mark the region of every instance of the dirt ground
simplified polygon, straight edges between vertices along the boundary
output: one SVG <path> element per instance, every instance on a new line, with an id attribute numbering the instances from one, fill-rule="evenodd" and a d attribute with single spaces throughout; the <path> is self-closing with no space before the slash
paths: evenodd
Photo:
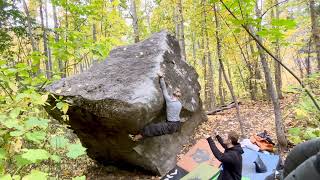
<path id="1" fill-rule="evenodd" d="M 271 102 L 265 101 L 249 101 L 247 102 L 242 102 L 240 108 L 241 114 L 244 124 L 244 131 L 246 136 L 249 137 L 254 134 L 267 130 L 275 142 L 276 142 L 273 108 Z M 215 115 L 208 116 L 208 121 L 203 122 L 195 131 L 189 142 L 183 148 L 180 155 L 178 155 L 178 159 L 192 147 L 196 142 L 207 134 L 211 135 L 215 129 L 223 136 L 230 130 L 234 130 L 240 132 L 238 120 L 236 114 L 236 109 L 234 108 L 220 112 Z M 91 160 L 85 159 L 86 163 L 75 167 L 77 174 L 85 174 L 88 180 L 113 179 L 131 179 L 135 180 L 150 179 L 160 179 L 160 177 L 151 175 L 137 170 L 122 170 L 112 166 L 105 167 L 98 165 Z M 294 113 L 291 106 L 295 103 L 297 99 L 295 95 L 290 95 L 281 100 L 282 115 L 286 129 L 294 124 L 293 117 Z"/>

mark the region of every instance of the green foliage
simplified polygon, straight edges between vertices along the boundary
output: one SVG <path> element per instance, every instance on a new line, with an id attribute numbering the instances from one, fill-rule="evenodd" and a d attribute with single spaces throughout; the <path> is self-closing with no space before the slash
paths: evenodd
<path id="1" fill-rule="evenodd" d="M 22 180 L 47 180 L 47 178 L 48 174 L 37 170 L 32 170 L 30 174 L 26 176 L 23 177 Z"/>
<path id="2" fill-rule="evenodd" d="M 50 122 L 46 119 L 44 119 L 40 118 L 40 119 L 36 117 L 29 117 L 26 121 L 26 128 L 30 129 L 33 128 L 38 127 L 42 129 L 46 129 L 48 126 L 48 122 Z"/>
<path id="3" fill-rule="evenodd" d="M 3 175 L 1 176 L 0 174 L 0 179 L 5 180 L 12 180 L 12 178 L 10 174 L 5 174 L 7 175 Z"/>
<path id="4" fill-rule="evenodd" d="M 51 155 L 50 158 L 51 159 L 56 163 L 60 163 L 61 161 L 61 160 L 60 156 L 56 155 Z"/>
<path id="5" fill-rule="evenodd" d="M 68 104 L 62 101 L 61 101 L 57 103 L 56 106 L 56 107 L 62 111 L 64 115 L 65 114 L 66 114 L 68 110 L 69 106 Z"/>
<path id="6" fill-rule="evenodd" d="M 32 164 L 32 162 L 22 157 L 22 155 L 17 155 L 14 157 L 15 163 L 16 161 L 16 165 L 19 169 L 20 168 L 26 165 Z"/>
<path id="7" fill-rule="evenodd" d="M 303 138 L 309 140 L 309 139 L 313 139 L 319 137 L 320 137 L 319 130 L 320 132 L 320 129 L 311 128 L 307 128 L 305 131 L 304 136 L 303 134 Z"/>
<path id="8" fill-rule="evenodd" d="M 58 148 L 65 148 L 69 143 L 68 139 L 67 139 L 63 136 L 54 136 L 50 138 L 50 144 L 52 147 L 57 149 Z"/>
<path id="9" fill-rule="evenodd" d="M 297 24 L 294 20 L 290 19 L 272 19 L 271 24 L 272 25 L 276 27 L 283 27 L 287 29 L 291 29 L 296 28 Z"/>
<path id="10" fill-rule="evenodd" d="M 30 132 L 26 133 L 26 139 L 34 142 L 40 144 L 46 137 L 46 133 L 42 131 L 33 131 L 35 132 Z"/>
<path id="11" fill-rule="evenodd" d="M 42 170 L 41 167 L 49 162 L 59 164 L 62 158 L 69 158 L 74 159 L 86 153 L 81 144 L 71 144 L 64 136 L 51 136 L 49 129 L 50 122 L 42 106 L 46 105 L 49 94 L 38 92 L 38 86 L 46 82 L 41 76 L 33 78 L 30 76 L 33 70 L 18 62 L 13 68 L 8 66 L 2 61 L 0 61 L 0 83 L 1 87 L 0 92 L 0 141 L 1 145 L 0 152 L 0 175 L 4 176 L 0 179 L 21 179 L 17 176 L 10 176 L 13 174 L 19 174 L 22 169 L 27 166 L 33 167 L 39 167 L 39 170 L 33 170 L 27 175 L 22 178 L 23 179 L 47 179 L 48 173 L 46 168 Z M 60 99 L 56 107 L 61 110 L 66 118 L 69 105 Z M 24 72 L 24 74 L 17 76 L 17 72 Z M 25 172 L 20 173 L 25 175 Z"/>
<path id="12" fill-rule="evenodd" d="M 2 160 L 6 159 L 7 153 L 5 150 L 6 149 L 0 148 L 0 160 Z"/>
<path id="13" fill-rule="evenodd" d="M 296 136 L 300 136 L 301 132 L 301 129 L 299 128 L 292 128 L 288 130 L 288 133 L 291 135 Z"/>
<path id="14" fill-rule="evenodd" d="M 74 159 L 75 159 L 80 156 L 86 154 L 86 148 L 85 148 L 80 144 L 72 144 L 68 146 L 68 151 L 67 155 L 66 153 L 67 157 Z"/>
<path id="15" fill-rule="evenodd" d="M 46 150 L 40 149 L 27 149 L 25 153 L 22 154 L 22 158 L 23 158 L 33 163 L 39 162 L 45 160 L 47 160 L 50 156 L 50 155 Z"/>
<path id="16" fill-rule="evenodd" d="M 320 115 L 319 113 L 312 102 L 302 90 L 297 88 L 293 88 L 295 93 L 300 93 L 300 95 L 299 102 L 294 105 L 295 118 L 298 123 L 304 125 L 301 127 L 295 127 L 291 128 L 288 130 L 289 134 L 289 138 L 293 143 L 297 144 L 305 140 L 309 140 L 315 138 L 320 137 Z M 306 78 L 305 81 L 309 86 L 309 87 L 313 87 L 315 97 L 318 97 L 317 101 L 320 103 L 319 99 L 320 95 L 319 86 L 320 88 L 320 73 L 315 73 Z"/>
<path id="17" fill-rule="evenodd" d="M 286 44 L 285 40 L 286 34 L 285 34 L 288 30 L 296 28 L 297 25 L 295 21 L 291 19 L 272 19 L 271 22 L 271 26 L 263 26 L 260 31 L 259 31 L 256 33 L 262 37 L 267 38 L 271 41 L 273 42 L 280 39 L 282 44 Z"/>
<path id="18" fill-rule="evenodd" d="M 12 40 L 13 39 L 12 34 L 13 33 L 18 36 L 24 36 L 26 32 L 26 28 L 24 22 L 25 18 L 23 14 L 18 8 L 14 2 L 15 1 L 1 1 L 0 6 L 0 20 L 1 24 L 0 33 L 0 54 L 4 53 L 4 52 L 8 55 L 10 55 L 10 51 L 8 51 L 11 46 L 13 45 Z"/>
<path id="19" fill-rule="evenodd" d="M 66 159 L 74 159 L 84 155 L 86 149 L 77 143 L 73 144 L 66 137 L 50 128 L 52 124 L 43 108 L 51 94 L 41 92 L 45 85 L 53 81 L 82 71 L 96 61 L 103 60 L 115 46 L 126 44 L 133 41 L 133 31 L 129 22 L 130 16 L 128 2 L 124 0 L 104 1 L 100 0 L 80 1 L 56 0 L 49 1 L 56 7 L 57 13 L 58 28 L 46 27 L 50 53 L 44 53 L 44 43 L 43 31 L 36 20 L 40 18 L 39 13 L 39 1 L 31 0 L 26 2 L 30 12 L 31 34 L 27 30 L 28 22 L 20 5 L 15 4 L 22 2 L 9 0 L 0 2 L 0 169 L 1 179 L 22 179 L 12 174 L 20 174 L 23 179 L 37 179 L 46 178 L 50 172 L 45 167 L 49 164 L 57 166 Z M 226 5 L 238 19 L 234 19 L 218 0 L 201 1 L 187 0 L 182 3 L 184 34 L 188 62 L 195 67 L 198 72 L 203 90 L 216 92 L 219 86 L 214 86 L 214 89 L 208 89 L 208 61 L 212 62 L 213 72 L 219 72 L 217 60 L 215 54 L 217 50 L 215 34 L 216 29 L 214 15 L 212 8 L 215 2 L 217 7 L 220 25 L 219 34 L 222 44 L 223 60 L 227 63 L 228 74 L 235 88 L 237 96 L 244 98 L 250 97 L 252 89 L 256 89 L 258 99 L 264 98 L 265 80 L 257 76 L 262 72 L 258 60 L 259 53 L 254 43 L 243 30 L 242 25 L 250 26 L 256 34 L 262 38 L 264 44 L 273 52 L 277 50 L 273 49 L 278 42 L 280 47 L 287 46 L 284 54 L 284 49 L 280 50 L 280 56 L 287 58 L 285 54 L 291 54 L 306 44 L 310 36 L 306 33 L 306 27 L 310 27 L 308 20 L 308 7 L 298 2 L 280 3 L 281 13 L 279 19 L 271 15 L 277 7 L 272 7 L 275 1 L 264 1 L 258 4 L 262 10 L 269 10 L 260 18 L 255 11 L 256 1 L 250 0 L 235 1 L 225 0 Z M 182 19 L 178 15 L 177 1 L 168 0 L 144 1 L 136 1 L 140 39 L 145 38 L 151 33 L 166 29 L 174 33 L 177 28 L 181 28 L 179 23 Z M 293 106 L 297 126 L 289 130 L 289 139 L 295 143 L 314 138 L 319 136 L 319 122 L 320 116 L 302 89 L 292 86 L 286 91 L 300 94 L 300 101 Z M 304 82 L 312 89 L 314 94 L 319 98 L 320 78 L 319 73 L 310 75 Z M 68 121 L 68 111 L 71 105 L 58 96 L 54 96 L 56 103 L 56 107 L 61 112 L 63 121 Z M 45 75 L 47 70 L 48 54 L 51 54 L 52 65 L 49 71 L 54 75 L 51 79 Z M 223 93 L 229 101 L 230 97 L 222 84 Z M 36 50 L 32 49 L 30 34 L 35 42 Z M 245 59 L 238 49 L 238 45 L 243 48 Z M 38 170 L 27 172 L 31 167 Z M 82 176 L 73 179 L 86 179 Z M 211 83 L 218 84 L 217 79 Z M 233 36 L 238 37 L 238 43 Z M 219 75 L 214 73 L 215 79 Z M 206 56 L 207 51 L 212 53 Z M 284 63 L 289 62 L 284 58 Z M 302 58 L 307 55 L 303 53 Z"/>
<path id="20" fill-rule="evenodd" d="M 25 1 L 29 12 L 29 17 L 24 17 L 25 11 L 21 1 L 0 1 L 0 148 L 0 171 L 1 179 L 17 179 L 9 175 L 20 174 L 23 179 L 44 179 L 50 174 L 48 166 L 58 166 L 64 160 L 73 160 L 84 155 L 86 149 L 77 143 L 72 143 L 64 136 L 52 130 L 52 123 L 42 106 L 47 105 L 47 101 L 51 94 L 43 92 L 43 88 L 49 83 L 60 78 L 64 75 L 76 73 L 75 69 L 81 65 L 81 71 L 84 66 L 91 66 L 93 61 L 104 59 L 115 46 L 127 43 L 123 38 L 130 34 L 128 26 L 125 19 L 118 9 L 128 9 L 126 1 L 122 0 L 107 1 L 93 0 L 89 2 L 81 1 L 51 0 L 47 6 L 51 8 L 50 2 L 56 7 L 59 27 L 54 29 L 49 26 L 46 33 L 52 61 L 50 72 L 54 75 L 52 79 L 47 78 L 45 66 L 49 59 L 44 51 L 43 34 L 40 24 L 35 20 L 39 18 L 39 1 Z M 62 120 L 68 121 L 69 104 L 60 97 L 54 97 L 56 101 L 56 108 L 62 112 Z M 139 26 L 145 28 L 143 23 L 139 21 Z M 35 44 L 35 48 L 31 46 L 32 38 Z M 93 24 L 96 31 L 93 38 Z M 75 179 L 83 179 L 86 177 L 82 176 Z M 30 172 L 30 169 L 39 169 Z M 144 36 L 146 31 L 141 31 Z"/>
<path id="21" fill-rule="evenodd" d="M 80 176 L 72 178 L 72 180 L 85 180 L 87 178 L 84 176 Z"/>
<path id="22" fill-rule="evenodd" d="M 308 140 L 320 137 L 320 129 L 318 128 L 312 128 L 308 127 L 310 128 L 291 128 L 288 130 L 289 134 L 289 140 L 293 142 L 294 144 L 298 144 L 305 140 Z"/>

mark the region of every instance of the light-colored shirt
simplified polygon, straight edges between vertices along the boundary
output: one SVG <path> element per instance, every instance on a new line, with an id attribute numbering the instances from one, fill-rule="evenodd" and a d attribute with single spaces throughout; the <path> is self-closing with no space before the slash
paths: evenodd
<path id="1" fill-rule="evenodd" d="M 162 76 L 160 79 L 160 85 L 166 102 L 167 120 L 173 122 L 179 122 L 180 120 L 180 115 L 179 117 L 182 107 L 182 105 L 180 101 L 178 100 L 176 100 L 169 96 L 164 79 Z"/>

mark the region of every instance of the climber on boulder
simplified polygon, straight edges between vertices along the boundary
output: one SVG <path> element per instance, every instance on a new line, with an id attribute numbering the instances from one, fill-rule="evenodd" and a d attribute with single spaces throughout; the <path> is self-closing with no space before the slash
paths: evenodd
<path id="1" fill-rule="evenodd" d="M 160 79 L 160 86 L 162 90 L 166 104 L 166 110 L 167 118 L 166 122 L 155 123 L 151 123 L 145 126 L 139 133 L 140 134 L 133 135 L 129 135 L 130 138 L 134 141 L 138 141 L 146 137 L 150 137 L 159 136 L 167 134 L 171 134 L 178 131 L 179 130 L 181 125 L 180 120 L 180 116 L 179 116 L 181 111 L 182 105 L 179 99 L 181 95 L 180 89 L 176 88 L 172 96 L 173 97 L 169 96 L 164 79 L 163 74 L 162 72 L 159 72 L 158 75 Z"/>

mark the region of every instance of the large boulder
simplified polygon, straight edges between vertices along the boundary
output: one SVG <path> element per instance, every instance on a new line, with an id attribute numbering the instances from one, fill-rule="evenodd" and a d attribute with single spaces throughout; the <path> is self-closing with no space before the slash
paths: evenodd
<path id="1" fill-rule="evenodd" d="M 102 62 L 94 65 L 86 72 L 63 79 L 48 86 L 46 90 L 56 95 L 63 96 L 70 104 L 68 112 L 70 125 L 86 148 L 89 156 L 103 163 L 110 163 L 122 166 L 134 165 L 162 175 L 175 166 L 176 162 L 176 156 L 200 122 L 206 119 L 199 94 L 200 86 L 197 80 L 198 76 L 195 70 L 185 62 L 181 60 L 179 43 L 174 37 L 165 31 L 162 31 L 141 42 L 131 45 L 118 47 L 111 51 L 109 58 Z M 177 87 L 181 89 L 182 95 L 181 100 L 183 107 L 180 115 L 183 121 L 181 130 L 175 134 L 148 138 L 140 142 L 132 142 L 127 135 L 136 133 L 148 123 L 165 121 L 165 103 L 157 74 L 160 69 L 164 72 L 169 94 Z M 61 116 L 60 112 L 48 105 L 47 110 L 54 118 L 60 120 Z M 56 101 L 52 98 L 48 102 L 54 107 Z"/>

